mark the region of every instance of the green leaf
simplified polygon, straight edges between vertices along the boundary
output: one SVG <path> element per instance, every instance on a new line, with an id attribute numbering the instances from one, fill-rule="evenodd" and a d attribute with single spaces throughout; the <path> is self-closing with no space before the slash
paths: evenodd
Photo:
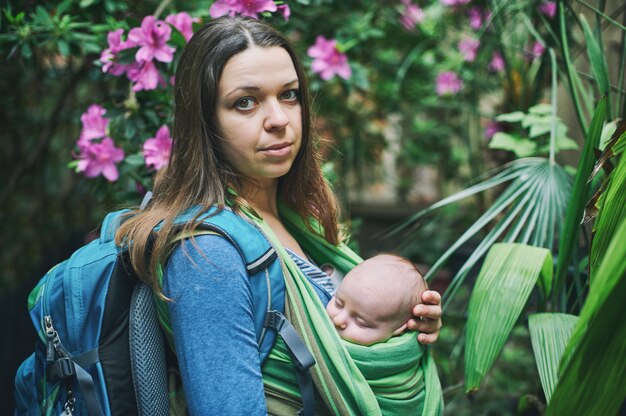
<path id="1" fill-rule="evenodd" d="M 568 208 L 564 226 L 560 240 L 555 283 L 555 290 L 553 291 L 554 301 L 560 295 L 559 291 L 564 281 L 565 276 L 575 245 L 578 240 L 578 235 L 581 222 L 583 218 L 584 210 L 589 194 L 590 185 L 587 180 L 593 169 L 594 163 L 594 151 L 597 147 L 606 115 L 606 102 L 607 98 L 603 97 L 599 102 L 594 114 L 591 124 L 587 132 L 574 183 L 573 190 Z"/>
<path id="2" fill-rule="evenodd" d="M 626 323 L 623 303 L 626 290 L 626 247 L 624 240 L 626 234 L 626 220 L 623 220 L 617 229 L 597 270 L 591 275 L 592 282 L 586 302 L 560 364 L 560 377 L 545 416 L 576 415 L 615 415 L 626 397 L 626 336 Z"/>
<path id="3" fill-rule="evenodd" d="M 69 56 L 70 52 L 70 48 L 68 43 L 63 39 L 59 39 L 58 42 L 58 48 L 61 55 L 66 57 Z"/>
<path id="4" fill-rule="evenodd" d="M 492 246 L 481 269 L 470 299 L 468 314 L 467 333 L 465 343 L 465 392 L 473 392 L 478 390 L 483 379 L 495 361 L 506 341 L 540 275 L 544 275 L 547 280 L 551 280 L 552 270 L 552 257 L 549 250 L 521 244 L 499 243 Z"/>
<path id="5" fill-rule="evenodd" d="M 525 116 L 525 113 L 521 111 L 517 111 L 513 112 L 499 115 L 496 118 L 497 121 L 514 123 L 515 122 L 521 122 Z"/>
<path id="6" fill-rule="evenodd" d="M 551 128 L 551 124 L 550 120 L 546 120 L 541 122 L 533 124 L 530 126 L 529 137 L 533 138 L 544 135 L 548 133 L 550 133 Z"/>
<path id="7" fill-rule="evenodd" d="M 540 116 L 536 114 L 530 114 L 526 115 L 522 121 L 522 127 L 527 128 L 532 127 L 534 124 L 549 125 L 551 121 L 551 116 Z"/>
<path id="8" fill-rule="evenodd" d="M 454 194 L 413 215 L 391 231 L 388 235 L 394 235 L 411 226 L 415 228 L 427 215 L 440 208 L 450 205 L 475 194 L 494 188 L 499 189 L 507 182 L 511 182 L 497 198 L 485 213 L 472 224 L 439 258 L 426 274 L 425 279 L 431 280 L 451 256 L 455 252 L 484 228 L 491 229 L 454 277 L 444 295 L 443 305 L 445 309 L 468 274 L 494 243 L 500 240 L 507 242 L 519 242 L 552 249 L 562 227 L 571 192 L 573 175 L 564 168 L 544 158 L 527 158 L 517 160 L 492 173 L 493 176 L 471 187 Z M 540 280 L 540 286 L 543 296 L 549 296 L 552 282 Z M 416 239 L 424 239 L 420 232 L 414 230 L 408 237 L 403 239 L 407 244 Z"/>
<path id="9" fill-rule="evenodd" d="M 529 108 L 528 113 L 546 117 L 551 117 L 552 113 L 552 107 L 550 104 L 544 103 L 539 103 Z"/>
<path id="10" fill-rule="evenodd" d="M 599 149 L 603 151 L 614 133 L 620 120 L 618 119 L 609 122 L 605 124 L 602 130 L 601 137 L 599 145 Z"/>
<path id="11" fill-rule="evenodd" d="M 563 353 L 572 333 L 578 317 L 574 315 L 558 313 L 540 313 L 529 316 L 529 327 L 531 340 L 541 382 L 547 402 L 549 403 L 550 399 L 558 380 L 558 367 Z"/>
<path id="12" fill-rule="evenodd" d="M 23 43 L 22 49 L 21 50 L 21 54 L 23 58 L 28 59 L 32 57 L 32 51 L 29 43 Z"/>
<path id="13" fill-rule="evenodd" d="M 141 166 L 145 165 L 145 163 L 144 158 L 142 153 L 135 153 L 125 158 L 125 163 L 131 166 Z"/>
<path id="14" fill-rule="evenodd" d="M 75 0 L 63 0 L 57 7 L 55 13 L 56 11 L 56 15 L 64 15 L 73 2 Z"/>
<path id="15" fill-rule="evenodd" d="M 613 171 L 607 180 L 608 184 L 604 192 L 602 205 L 599 210 L 597 218 L 594 224 L 594 237 L 592 243 L 590 257 L 590 269 L 592 276 L 597 267 L 606 255 L 608 246 L 615 237 L 616 228 L 626 219 L 626 203 L 624 203 L 626 192 L 626 157 L 621 156 L 617 166 Z M 619 241 L 626 241 L 626 236 L 622 235 Z"/>
<path id="16" fill-rule="evenodd" d="M 528 139 L 526 139 L 502 132 L 496 132 L 489 143 L 489 148 L 506 150 L 514 152 L 516 156 L 521 158 L 533 155 L 536 153 L 536 143 Z"/>
<path id="17" fill-rule="evenodd" d="M 81 0 L 79 4 L 79 7 L 82 8 L 87 8 L 94 4 L 98 2 L 100 0 Z"/>
<path id="18" fill-rule="evenodd" d="M 565 64 L 566 73 L 568 78 L 568 85 L 576 113 L 581 128 L 585 133 L 587 130 L 587 121 L 583 112 L 582 105 L 584 104 L 587 109 L 591 108 L 590 100 L 587 96 L 586 91 L 583 86 L 580 78 L 572 60 L 568 40 L 568 28 L 570 26 L 566 19 L 565 7 L 558 7 L 560 34 L 560 39 L 562 47 L 562 53 Z"/>
<path id="19" fill-rule="evenodd" d="M 568 137 L 560 135 L 556 137 L 556 146 L 557 150 L 575 150 L 579 149 L 579 146 L 577 142 L 572 139 Z"/>
<path id="20" fill-rule="evenodd" d="M 584 15 L 579 14 L 584 33 L 590 62 L 594 74 L 601 94 L 604 95 L 608 94 L 610 90 L 609 76 L 604 54 L 589 25 Z"/>

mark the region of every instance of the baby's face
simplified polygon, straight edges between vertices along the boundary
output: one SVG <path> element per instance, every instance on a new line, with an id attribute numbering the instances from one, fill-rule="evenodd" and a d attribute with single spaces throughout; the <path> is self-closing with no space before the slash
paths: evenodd
<path id="1" fill-rule="evenodd" d="M 390 338 L 403 332 L 405 322 L 398 322 L 397 299 L 384 299 L 380 291 L 376 290 L 375 286 L 364 284 L 362 280 L 354 279 L 347 276 L 333 297 L 329 302 L 326 309 L 341 338 L 362 345 L 369 345 L 379 342 L 383 342 Z"/>

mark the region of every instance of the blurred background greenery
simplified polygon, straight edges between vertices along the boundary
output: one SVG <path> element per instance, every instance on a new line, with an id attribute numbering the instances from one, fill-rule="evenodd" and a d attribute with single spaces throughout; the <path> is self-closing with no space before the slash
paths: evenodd
<path id="1" fill-rule="evenodd" d="M 547 403 L 529 336 L 528 315 L 534 311 L 579 314 L 588 294 L 591 222 L 581 226 L 582 208 L 598 189 L 607 189 L 608 168 L 585 188 L 596 159 L 616 169 L 624 141 L 622 120 L 625 111 L 626 5 L 618 1 L 400 0 L 396 1 L 334 0 L 275 1 L 280 10 L 258 14 L 290 36 L 309 70 L 314 101 L 316 131 L 324 140 L 325 170 L 342 201 L 344 218 L 363 257 L 383 250 L 400 252 L 416 261 L 428 274 L 430 285 L 445 295 L 444 329 L 435 349 L 448 414 L 544 414 Z M 127 77 L 103 72 L 102 52 L 112 45 L 106 34 L 122 28 L 124 38 L 150 14 L 159 20 L 183 11 L 196 20 L 194 28 L 210 19 L 213 1 L 159 1 L 127 2 L 119 0 L 9 1 L 3 3 L 0 24 L 1 124 L 4 148 L 0 154 L 1 188 L 0 304 L 9 327 L 1 347 L 3 397 L 0 414 L 11 412 L 13 373 L 35 342 L 25 306 L 28 292 L 44 272 L 94 236 L 105 212 L 138 203 L 153 181 L 154 169 L 145 165 L 141 145 L 164 125 L 171 125 L 171 78 L 186 38 L 175 27 L 168 42 L 175 50 L 173 62 L 155 62 L 163 81 L 154 88 L 139 88 Z M 557 259 L 553 292 L 536 286 L 509 318 L 515 323 L 494 353 L 499 359 L 483 373 L 479 392 L 469 388 L 465 364 L 468 306 L 484 255 L 497 241 L 519 242 L 545 248 Z M 81 136 L 81 117 L 93 103 L 103 107 L 109 120 L 106 133 L 126 154 L 115 166 L 120 177 L 112 182 L 101 176 L 89 178 L 77 171 L 77 161 L 86 158 L 76 140 Z M 347 59 L 351 75 L 326 78 L 316 70 L 309 50 L 320 36 L 334 41 L 334 53 Z M 616 202 L 606 201 L 605 206 L 623 206 L 623 184 L 615 179 Z M 538 166 L 551 166 L 545 180 L 532 182 Z M 132 62 L 133 47 L 115 57 L 120 65 Z M 611 392 L 618 407 L 626 394 L 623 388 Z M 625 215 L 620 207 L 612 209 L 617 224 Z M 606 104 L 594 125 L 592 115 L 598 113 L 599 101 Z M 587 214 L 592 221 L 597 205 L 593 199 Z M 561 234 L 573 245 L 563 248 Z M 520 199 L 504 200 L 510 191 Z"/>

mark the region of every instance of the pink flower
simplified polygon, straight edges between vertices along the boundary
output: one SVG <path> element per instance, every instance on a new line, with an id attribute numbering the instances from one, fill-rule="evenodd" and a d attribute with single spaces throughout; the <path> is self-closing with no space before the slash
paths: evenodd
<path id="1" fill-rule="evenodd" d="M 491 12 L 485 9 L 482 9 L 478 7 L 471 7 L 468 12 L 469 20 L 469 24 L 472 29 L 477 30 L 481 28 L 485 22 L 488 22 L 491 18 Z"/>
<path id="2" fill-rule="evenodd" d="M 477 7 L 473 7 L 468 10 L 470 28 L 477 30 L 482 26 L 482 15 L 481 10 Z"/>
<path id="3" fill-rule="evenodd" d="M 532 46 L 531 49 L 530 53 L 534 59 L 541 57 L 545 51 L 545 47 L 541 42 L 537 41 L 535 41 Z"/>
<path id="4" fill-rule="evenodd" d="M 128 39 L 135 44 L 140 47 L 135 56 L 137 62 L 147 62 L 155 59 L 162 62 L 171 62 L 173 59 L 173 55 L 175 48 L 168 46 L 166 42 L 170 39 L 171 33 L 171 26 L 160 20 L 155 20 L 153 16 L 147 16 L 143 19 L 141 27 L 131 29 L 129 33 Z"/>
<path id="5" fill-rule="evenodd" d="M 444 71 L 439 73 L 436 80 L 436 90 L 437 94 L 441 96 L 446 95 L 453 95 L 459 92 L 463 87 L 463 83 L 456 73 L 452 71 Z"/>
<path id="6" fill-rule="evenodd" d="M 470 0 L 440 0 L 441 4 L 442 4 L 445 6 L 455 7 L 463 5 L 469 3 Z"/>
<path id="7" fill-rule="evenodd" d="M 170 132 L 168 127 L 164 125 L 160 127 L 156 134 L 156 137 L 147 139 L 143 146 L 143 153 L 145 162 L 147 166 L 158 170 L 167 165 L 170 155 L 173 141 L 170 136 Z"/>
<path id="8" fill-rule="evenodd" d="M 281 4 L 277 6 L 277 11 L 282 14 L 285 20 L 288 21 L 291 14 L 291 12 L 290 7 L 286 4 Z"/>
<path id="9" fill-rule="evenodd" d="M 424 13 L 422 9 L 418 6 L 414 4 L 409 0 L 402 0 L 404 7 L 400 20 L 401 24 L 409 31 L 414 31 L 417 24 L 421 23 L 424 19 Z"/>
<path id="10" fill-rule="evenodd" d="M 480 42 L 478 39 L 470 38 L 464 38 L 459 41 L 458 46 L 459 50 L 463 56 L 464 61 L 472 62 L 475 60 L 477 53 L 478 47 L 480 46 Z"/>
<path id="11" fill-rule="evenodd" d="M 186 41 L 190 41 L 189 40 L 193 34 L 193 22 L 199 22 L 199 18 L 192 18 L 189 14 L 184 12 L 181 12 L 177 14 L 172 14 L 166 17 L 165 21 L 171 25 L 175 28 L 182 34 Z"/>
<path id="12" fill-rule="evenodd" d="M 492 56 L 492 58 L 488 66 L 488 68 L 492 71 L 496 72 L 500 72 L 504 70 L 505 69 L 505 65 L 504 60 L 502 56 L 499 52 L 494 52 Z"/>
<path id="13" fill-rule="evenodd" d="M 91 178 L 95 177 L 101 174 L 110 182 L 116 181 L 119 175 L 116 164 L 124 159 L 124 151 L 120 148 L 116 148 L 112 139 L 106 136 L 100 143 L 93 143 L 83 151 L 79 158 L 77 172 L 84 172 L 85 176 Z"/>
<path id="14" fill-rule="evenodd" d="M 351 78 L 351 69 L 348 64 L 346 54 L 339 52 L 336 46 L 336 40 L 332 39 L 327 39 L 323 36 L 317 36 L 315 44 L 309 48 L 307 52 L 310 57 L 314 58 L 311 68 L 314 73 L 319 73 L 322 80 L 328 80 L 337 75 L 345 79 Z"/>
<path id="15" fill-rule="evenodd" d="M 209 11 L 211 17 L 214 18 L 222 16 L 227 14 L 231 16 L 237 14 L 254 18 L 258 18 L 258 14 L 267 11 L 273 12 L 277 10 L 277 6 L 273 0 L 216 0 L 210 8 Z"/>
<path id="16" fill-rule="evenodd" d="M 123 50 L 131 48 L 135 46 L 131 41 L 122 41 L 123 29 L 117 29 L 117 30 L 109 32 L 107 36 L 108 48 L 102 51 L 100 59 L 103 65 L 102 69 L 104 73 L 109 73 L 115 76 L 119 76 L 125 73 L 128 68 L 128 65 L 122 65 L 115 62 L 118 53 Z"/>
<path id="17" fill-rule="evenodd" d="M 81 115 L 82 129 L 81 134 L 78 140 L 77 145 L 81 151 L 90 146 L 93 139 L 98 139 L 104 137 L 106 134 L 106 130 L 110 119 L 102 116 L 107 112 L 104 108 L 96 104 L 92 104 L 88 108 L 86 112 Z"/>
<path id="18" fill-rule="evenodd" d="M 487 125 L 484 131 L 484 135 L 487 140 L 491 139 L 496 132 L 502 131 L 502 126 L 499 122 L 495 121 L 490 121 Z"/>
<path id="19" fill-rule="evenodd" d="M 538 6 L 539 11 L 549 17 L 552 18 L 556 15 L 557 6 L 556 2 L 552 1 L 548 1 L 543 3 Z"/>
<path id="20" fill-rule="evenodd" d="M 149 61 L 145 62 L 134 62 L 128 70 L 127 75 L 128 79 L 135 83 L 132 88 L 132 91 L 151 90 L 156 89 L 158 84 L 165 85 L 165 81 L 153 61 Z"/>

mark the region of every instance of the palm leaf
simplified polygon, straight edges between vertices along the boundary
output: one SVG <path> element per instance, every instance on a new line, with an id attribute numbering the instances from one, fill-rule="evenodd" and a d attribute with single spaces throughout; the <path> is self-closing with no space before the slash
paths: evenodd
<path id="1" fill-rule="evenodd" d="M 490 230 L 454 277 L 444 295 L 444 310 L 448 306 L 469 273 L 496 241 L 527 243 L 552 250 L 556 235 L 560 232 L 571 191 L 571 177 L 564 169 L 544 158 L 527 158 L 516 160 L 497 172 L 493 177 L 448 197 L 415 214 L 391 231 L 391 235 L 420 221 L 429 213 L 467 197 L 510 181 L 512 181 L 486 212 L 453 243 L 438 259 L 424 277 L 430 281 L 456 250 L 485 228 L 491 226 Z M 541 280 L 542 295 L 547 297 L 553 283 Z M 414 231 L 413 238 L 420 238 Z"/>
<path id="2" fill-rule="evenodd" d="M 549 250 L 520 244 L 500 243 L 493 246 L 486 257 L 470 299 L 465 348 L 465 384 L 466 392 L 474 392 L 478 389 L 484 377 L 495 361 L 511 331 L 540 275 L 552 275 L 552 257 Z"/>
<path id="3" fill-rule="evenodd" d="M 521 159 L 509 167 L 515 171 L 504 170 L 499 174 L 501 178 L 515 178 L 484 214 L 453 243 L 431 268 L 425 277 L 430 280 L 455 251 L 486 227 L 492 225 L 491 229 L 456 274 L 444 295 L 444 308 L 446 308 L 469 273 L 496 241 L 527 243 L 552 250 L 555 239 L 561 228 L 571 189 L 571 177 L 558 165 L 550 163 L 547 159 L 534 158 L 532 159 Z M 542 295 L 547 296 L 552 283 L 541 280 Z M 446 199 L 450 203 L 457 200 L 454 195 Z M 475 188 L 487 189 L 483 184 L 476 184 Z M 437 206 L 443 206 L 442 200 Z"/>
<path id="4" fill-rule="evenodd" d="M 598 41 L 595 37 L 584 15 L 579 15 L 584 33 L 590 62 L 594 74 L 601 94 L 603 96 L 609 93 L 610 89 L 609 76 L 604 54 Z"/>
<path id="5" fill-rule="evenodd" d="M 626 218 L 626 203 L 624 203 L 626 192 L 626 158 L 622 156 L 617 166 L 613 171 L 607 180 L 608 183 L 602 196 L 601 207 L 594 225 L 594 236 L 591 249 L 590 258 L 590 269 L 592 276 L 607 251 L 607 247 L 614 237 L 615 231 L 620 223 Z M 626 137 L 625 134 L 620 137 Z"/>
<path id="6" fill-rule="evenodd" d="M 558 313 L 540 313 L 529 316 L 529 327 L 531 340 L 539 374 L 542 385 L 547 402 L 549 403 L 552 393 L 557 383 L 558 375 L 558 366 L 563 353 L 572 333 L 578 317 L 573 315 Z"/>
<path id="7" fill-rule="evenodd" d="M 588 415 L 615 415 L 626 396 L 626 335 L 626 322 L 623 318 L 623 302 L 626 291 L 626 234 L 626 220 L 623 220 L 617 229 L 597 270 L 593 275 L 588 297 L 562 359 L 560 366 L 560 378 L 546 412 L 546 416 L 575 414 Z"/>
<path id="8" fill-rule="evenodd" d="M 491 172 L 493 176 L 485 180 L 456 193 L 445 198 L 422 210 L 412 215 L 387 233 L 387 237 L 392 236 L 410 226 L 418 225 L 420 220 L 428 214 L 436 210 L 479 193 L 515 179 L 523 175 L 526 169 L 538 163 L 542 159 L 536 158 L 528 158 L 517 160 Z"/>
<path id="9" fill-rule="evenodd" d="M 582 103 L 589 111 L 591 107 L 585 90 L 575 67 L 572 61 L 568 39 L 568 30 L 569 24 L 566 18 L 564 3 L 559 7 L 558 6 L 560 23 L 559 24 L 562 49 L 562 54 L 565 64 L 565 70 L 568 80 L 568 85 L 578 120 L 583 132 L 587 132 L 587 121 L 582 109 Z"/>
<path id="10" fill-rule="evenodd" d="M 575 246 L 578 240 L 579 227 L 584 213 L 584 207 L 589 196 L 590 185 L 587 180 L 593 169 L 594 161 L 594 150 L 598 145 L 601 134 L 604 121 L 606 117 L 606 105 L 607 97 L 605 96 L 600 100 L 596 109 L 589 129 L 586 134 L 585 141 L 578 167 L 563 229 L 560 240 L 554 290 L 552 292 L 555 302 L 560 294 L 560 290 L 563 284 L 565 275 Z"/>

